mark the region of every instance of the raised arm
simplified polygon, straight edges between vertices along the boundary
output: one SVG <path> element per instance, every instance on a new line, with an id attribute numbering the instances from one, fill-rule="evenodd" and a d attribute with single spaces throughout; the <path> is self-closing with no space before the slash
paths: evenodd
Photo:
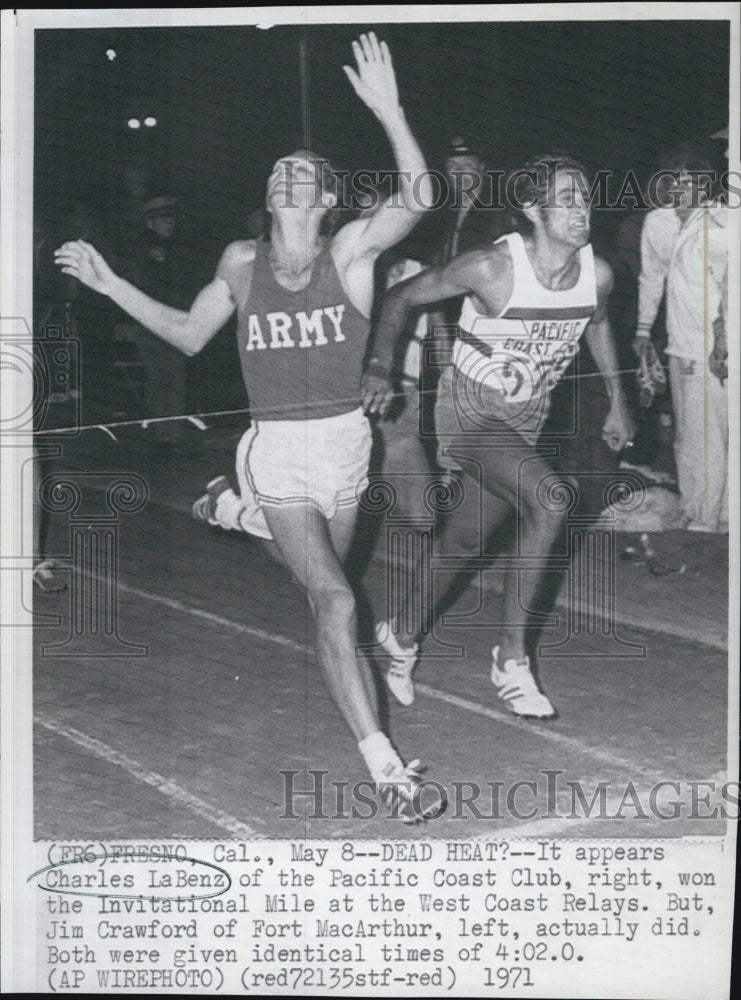
<path id="1" fill-rule="evenodd" d="M 236 307 L 228 283 L 218 270 L 215 279 L 199 293 L 188 312 L 170 307 L 156 301 L 125 280 L 114 273 L 101 254 L 90 244 L 82 240 L 64 243 L 55 253 L 55 261 L 65 274 L 71 275 L 95 291 L 110 298 L 134 319 L 168 343 L 190 356 L 199 352 L 225 324 Z M 219 266 L 221 272 L 228 252 L 228 248 Z"/>
<path id="2" fill-rule="evenodd" d="M 602 432 L 603 439 L 613 451 L 619 452 L 631 443 L 636 429 L 628 409 L 620 379 L 617 355 L 607 305 L 607 301 L 613 285 L 612 270 L 605 261 L 595 258 L 598 298 L 597 308 L 585 332 L 585 336 L 596 364 L 605 382 L 610 403 L 610 407 Z"/>
<path id="3" fill-rule="evenodd" d="M 389 199 L 370 218 L 352 223 L 353 256 L 376 255 L 395 244 L 408 234 L 433 200 L 433 192 L 424 157 L 416 140 L 412 134 L 399 101 L 396 78 L 388 47 L 385 42 L 378 42 L 375 33 L 371 32 L 352 44 L 358 69 L 347 66 L 343 68 L 358 96 L 379 120 L 390 142 L 399 174 L 399 196 Z"/>

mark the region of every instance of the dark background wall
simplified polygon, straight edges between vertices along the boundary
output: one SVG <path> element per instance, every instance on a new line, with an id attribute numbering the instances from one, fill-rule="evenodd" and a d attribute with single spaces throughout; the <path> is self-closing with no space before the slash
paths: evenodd
<path id="1" fill-rule="evenodd" d="M 124 169 L 137 165 L 146 173 L 149 194 L 177 194 L 181 211 L 181 260 L 196 289 L 209 277 L 225 243 L 248 235 L 248 216 L 263 205 L 266 177 L 275 158 L 305 144 L 307 125 L 311 146 L 347 170 L 392 168 L 391 152 L 379 125 L 355 95 L 341 67 L 352 60 L 350 42 L 367 26 L 333 25 L 304 27 L 216 27 L 41 30 L 35 34 L 35 229 L 45 246 L 35 277 L 36 300 L 68 297 L 52 262 L 51 249 L 61 239 L 80 234 L 79 202 L 86 204 L 93 225 L 91 237 L 125 273 L 126 241 L 143 224 L 135 216 L 136 199 L 124 189 Z M 644 182 L 666 148 L 688 140 L 708 142 L 710 134 L 728 124 L 729 31 L 727 22 L 559 22 L 541 23 L 376 24 L 376 32 L 389 43 L 397 71 L 402 102 L 431 167 L 440 167 L 442 150 L 455 132 L 475 133 L 487 149 L 491 166 L 502 168 L 535 151 L 556 146 L 621 177 L 630 169 Z M 112 365 L 110 326 L 118 318 L 98 297 L 81 290 L 76 306 L 86 361 L 87 407 L 91 385 L 101 385 L 94 411 L 106 415 L 110 399 L 123 391 Z M 245 405 L 231 330 L 226 330 L 191 364 L 196 409 Z M 609 258 L 622 213 L 594 212 L 592 241 Z M 129 129 L 128 119 L 155 116 L 156 128 Z M 711 155 L 720 158 L 726 143 L 709 143 Z"/>
<path id="2" fill-rule="evenodd" d="M 187 197 L 187 205 L 219 240 L 242 232 L 247 212 L 261 204 L 266 173 L 275 157 L 301 144 L 305 111 L 310 123 L 312 144 L 349 168 L 390 166 L 390 154 L 379 127 L 353 93 L 340 67 L 350 59 L 350 41 L 361 29 L 346 25 L 262 30 L 252 27 L 67 30 L 39 30 L 36 40 L 36 176 L 38 204 L 49 212 L 66 199 L 88 196 L 103 201 L 119 182 L 122 163 L 142 158 Z M 474 130 L 490 149 L 494 163 L 505 162 L 535 149 L 557 145 L 599 166 L 648 174 L 665 146 L 702 138 L 728 123 L 728 28 L 724 22 L 558 22 L 377 25 L 375 30 L 391 44 L 406 112 L 433 166 L 445 141 L 457 130 Z M 308 101 L 302 101 L 298 46 L 303 40 L 307 55 Z M 126 120 L 152 114 L 159 120 L 156 128 L 131 131 Z M 108 47 L 117 51 L 113 63 L 105 57 Z"/>

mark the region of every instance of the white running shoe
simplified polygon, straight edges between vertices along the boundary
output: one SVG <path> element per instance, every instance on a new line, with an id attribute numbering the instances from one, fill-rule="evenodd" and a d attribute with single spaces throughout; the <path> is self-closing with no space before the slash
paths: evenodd
<path id="1" fill-rule="evenodd" d="M 230 488 L 228 480 L 223 476 L 219 476 L 207 484 L 206 493 L 192 504 L 192 516 L 197 520 L 203 521 L 213 526 L 220 525 L 216 518 L 216 506 L 220 495 L 226 490 Z"/>
<path id="2" fill-rule="evenodd" d="M 414 701 L 414 690 L 412 674 L 417 664 L 419 652 L 417 644 L 409 648 L 405 648 L 400 645 L 394 635 L 388 622 L 378 622 L 375 631 L 377 640 L 384 650 L 391 657 L 391 665 L 386 675 L 387 684 L 394 697 L 404 706 L 410 706 Z"/>
<path id="3" fill-rule="evenodd" d="M 499 697 L 510 711 L 518 716 L 545 719 L 555 717 L 556 713 L 550 701 L 539 689 L 531 672 L 528 657 L 521 661 L 508 659 L 501 670 L 498 665 L 499 647 L 492 649 L 491 681 L 497 689 Z"/>
<path id="4" fill-rule="evenodd" d="M 421 783 L 422 768 L 419 760 L 414 760 L 405 766 L 398 760 L 390 761 L 372 775 L 378 791 L 388 807 L 393 818 L 399 818 L 406 824 L 416 824 L 424 822 L 432 816 L 439 816 L 441 810 L 437 808 L 434 812 L 430 806 L 425 812 L 415 792 Z"/>

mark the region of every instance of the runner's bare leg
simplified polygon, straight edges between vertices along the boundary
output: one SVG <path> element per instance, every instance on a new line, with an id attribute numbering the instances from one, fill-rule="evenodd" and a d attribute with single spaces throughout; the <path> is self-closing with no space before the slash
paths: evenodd
<path id="1" fill-rule="evenodd" d="M 380 730 L 370 667 L 364 657 L 357 655 L 357 631 L 355 598 L 334 545 L 327 520 L 315 506 L 307 504 L 292 504 L 287 506 L 265 505 L 263 509 L 269 526 L 284 562 L 306 591 L 315 616 L 319 657 L 330 691 L 358 742 Z"/>

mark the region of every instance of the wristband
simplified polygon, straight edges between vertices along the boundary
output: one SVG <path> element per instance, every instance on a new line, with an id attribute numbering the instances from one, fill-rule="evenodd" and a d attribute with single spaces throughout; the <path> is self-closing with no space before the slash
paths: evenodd
<path id="1" fill-rule="evenodd" d="M 383 378 L 390 383 L 391 379 L 391 373 L 389 368 L 376 359 L 371 359 L 367 364 L 365 368 L 366 374 L 374 375 Z"/>

